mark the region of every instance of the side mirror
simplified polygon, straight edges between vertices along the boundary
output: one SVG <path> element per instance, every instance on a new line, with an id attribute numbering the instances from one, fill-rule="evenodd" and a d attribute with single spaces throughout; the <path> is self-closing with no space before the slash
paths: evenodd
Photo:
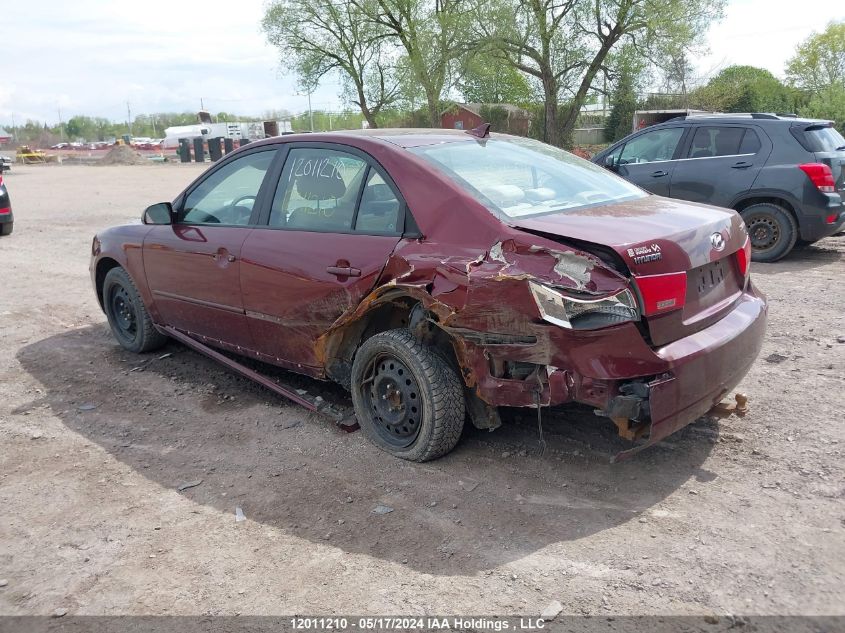
<path id="1" fill-rule="evenodd" d="M 145 210 L 142 217 L 143 224 L 152 225 L 169 225 L 174 223 L 174 211 L 171 202 L 163 202 L 152 205 Z"/>
<path id="2" fill-rule="evenodd" d="M 604 158 L 604 166 L 608 169 L 612 171 L 617 171 L 618 167 L 618 164 L 615 157 L 611 154 Z"/>

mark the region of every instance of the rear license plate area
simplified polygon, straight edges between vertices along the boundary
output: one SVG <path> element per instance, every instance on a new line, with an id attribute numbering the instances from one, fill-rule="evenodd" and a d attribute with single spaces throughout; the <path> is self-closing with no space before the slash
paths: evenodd
<path id="1" fill-rule="evenodd" d="M 689 275 L 691 284 L 697 288 L 697 297 L 706 297 L 724 284 L 726 273 L 724 260 L 718 260 L 692 270 Z"/>

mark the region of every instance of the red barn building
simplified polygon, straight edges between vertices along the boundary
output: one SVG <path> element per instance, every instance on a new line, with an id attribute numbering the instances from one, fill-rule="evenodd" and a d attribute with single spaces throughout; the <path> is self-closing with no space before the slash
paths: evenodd
<path id="1" fill-rule="evenodd" d="M 527 111 L 512 104 L 492 104 L 468 103 L 466 104 L 457 104 L 441 113 L 441 127 L 448 129 L 459 129 L 470 130 L 484 123 L 493 123 L 493 131 L 507 133 L 522 136 L 527 136 L 530 128 L 530 115 Z M 504 115 L 500 114 L 499 110 L 504 111 Z M 492 120 L 485 120 L 485 115 Z"/>

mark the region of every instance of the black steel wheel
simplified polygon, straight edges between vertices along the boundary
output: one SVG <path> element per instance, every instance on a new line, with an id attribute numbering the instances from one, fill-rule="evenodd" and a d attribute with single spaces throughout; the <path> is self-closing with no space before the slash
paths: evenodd
<path id="1" fill-rule="evenodd" d="M 745 208 L 740 213 L 746 225 L 752 248 L 752 260 L 758 262 L 774 262 L 788 254 L 794 246 L 798 237 L 798 228 L 795 220 L 791 213 L 782 207 L 771 203 L 760 203 Z"/>
<path id="2" fill-rule="evenodd" d="M 362 387 L 362 395 L 367 407 L 372 410 L 372 416 L 376 432 L 380 435 L 383 441 L 398 448 L 405 448 L 413 443 L 419 434 L 422 415 L 422 400 L 419 395 L 420 389 L 414 376 L 401 360 L 391 353 L 382 353 L 372 358 L 365 369 Z"/>
<path id="3" fill-rule="evenodd" d="M 106 274 L 103 284 L 102 293 L 103 307 L 113 334 L 117 340 L 125 349 L 137 353 L 151 351 L 160 347 L 167 341 L 167 337 L 162 334 L 155 328 L 137 289 L 131 278 L 123 268 L 115 267 Z"/>
<path id="4" fill-rule="evenodd" d="M 438 350 L 424 345 L 412 336 L 409 330 L 402 328 L 377 334 L 370 338 L 359 348 L 353 361 L 352 378 L 352 394 L 357 418 L 365 434 L 377 446 L 398 457 L 413 461 L 426 461 L 442 456 L 454 448 L 460 436 L 464 421 L 464 408 L 463 387 L 459 377 L 448 361 Z"/>

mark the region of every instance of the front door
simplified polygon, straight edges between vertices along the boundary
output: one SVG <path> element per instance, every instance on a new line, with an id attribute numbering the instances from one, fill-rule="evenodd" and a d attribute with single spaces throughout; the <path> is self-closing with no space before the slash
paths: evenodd
<path id="1" fill-rule="evenodd" d="M 618 174 L 637 185 L 657 195 L 669 196 L 669 186 L 675 164 L 674 159 L 684 132 L 684 127 L 663 128 L 645 132 L 631 139 L 622 147 L 616 162 Z"/>
<path id="2" fill-rule="evenodd" d="M 145 239 L 143 248 L 145 273 L 159 313 L 164 323 L 189 333 L 250 350 L 253 345 L 245 317 L 240 287 L 241 249 L 259 212 L 263 180 L 276 153 L 274 149 L 247 153 L 212 170 L 186 194 L 174 224 L 153 226 Z"/>
<path id="3" fill-rule="evenodd" d="M 299 144 L 290 150 L 275 193 L 265 227 L 255 229 L 244 243 L 241 277 L 245 310 L 250 329 L 260 352 L 274 360 L 319 370 L 324 363 L 315 352 L 315 343 L 341 315 L 357 306 L 375 285 L 403 230 L 404 204 L 386 174 L 370 162 L 368 156 L 340 146 Z"/>

